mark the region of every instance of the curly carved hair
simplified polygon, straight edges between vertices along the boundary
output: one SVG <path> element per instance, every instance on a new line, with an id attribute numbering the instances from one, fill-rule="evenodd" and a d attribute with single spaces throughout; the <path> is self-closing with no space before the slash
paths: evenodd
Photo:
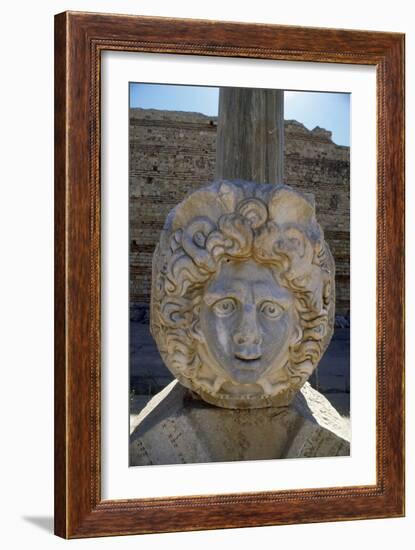
<path id="1" fill-rule="evenodd" d="M 192 193 L 169 214 L 153 259 L 153 280 L 151 306 L 151 330 L 165 363 L 183 385 L 195 391 L 209 402 L 214 394 L 217 405 L 220 388 L 207 386 L 198 381 L 197 374 L 201 365 L 195 333 L 198 325 L 201 300 L 205 286 L 226 259 L 253 259 L 272 268 L 275 279 L 293 294 L 300 335 L 295 345 L 290 348 L 290 359 L 277 382 L 260 396 L 246 397 L 247 404 L 237 406 L 269 406 L 275 396 L 284 394 L 288 402 L 310 376 L 325 350 L 332 336 L 334 316 L 334 263 L 320 227 L 315 218 L 314 206 L 309 197 L 283 185 L 263 185 L 241 181 L 225 182 L 215 183 Z M 224 395 L 219 399 L 222 406 L 233 406 L 231 396 Z"/>

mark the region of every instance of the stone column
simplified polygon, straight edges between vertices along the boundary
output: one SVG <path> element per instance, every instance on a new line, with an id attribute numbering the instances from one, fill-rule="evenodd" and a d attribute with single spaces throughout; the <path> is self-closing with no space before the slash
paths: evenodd
<path id="1" fill-rule="evenodd" d="M 232 88 L 220 88 L 217 137 L 216 179 L 241 179 L 263 183 L 279 184 L 283 183 L 284 163 L 284 92 L 280 90 L 271 90 Z"/>

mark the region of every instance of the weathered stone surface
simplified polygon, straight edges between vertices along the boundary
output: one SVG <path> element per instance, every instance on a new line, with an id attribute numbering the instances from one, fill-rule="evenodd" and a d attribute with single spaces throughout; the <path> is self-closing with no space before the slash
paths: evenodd
<path id="1" fill-rule="evenodd" d="M 219 98 L 219 110 L 217 132 L 216 160 L 215 179 L 242 179 L 261 183 L 282 184 L 284 169 L 284 92 L 280 90 L 237 88 L 229 87 L 220 89 Z"/>
<path id="2" fill-rule="evenodd" d="M 220 461 L 253 460 L 284 458 L 346 456 L 350 453 L 349 423 L 343 419 L 323 396 L 306 383 L 289 406 L 260 409 L 233 410 L 216 407 L 203 402 L 176 381 L 174 381 L 151 400 L 131 424 L 130 466 L 159 464 L 204 463 Z"/>
<path id="3" fill-rule="evenodd" d="M 130 388 L 134 396 L 142 396 L 145 403 L 174 379 L 174 375 L 168 370 L 159 354 L 157 347 L 150 333 L 148 323 L 133 322 L 130 326 Z M 317 368 L 309 380 L 313 388 L 322 393 L 331 403 L 342 416 L 350 416 L 350 375 L 349 371 L 350 351 L 349 329 L 335 329 L 330 344 L 322 357 Z M 136 416 L 142 407 L 132 403 L 130 409 L 132 415 Z"/>
<path id="4" fill-rule="evenodd" d="M 285 186 L 238 181 L 220 181 L 192 193 L 168 215 L 160 241 L 153 258 L 153 278 L 151 302 L 151 330 L 165 364 L 182 384 L 196 393 L 209 403 L 228 408 L 241 409 L 288 405 L 315 369 L 332 336 L 334 319 L 334 263 L 320 226 L 316 220 L 312 198 Z"/>
<path id="5" fill-rule="evenodd" d="M 187 193 L 207 184 L 215 179 L 215 169 L 217 130 L 217 118 L 195 113 L 142 109 L 130 109 L 130 298 L 133 303 L 149 303 L 151 282 L 151 259 L 168 211 L 185 197 Z M 297 121 L 285 120 L 284 182 L 297 190 L 314 193 L 316 203 L 316 214 L 336 263 L 336 313 L 346 314 L 349 309 L 349 167 L 349 147 L 336 145 L 331 139 L 330 132 L 318 130 L 310 131 Z"/>
<path id="6" fill-rule="evenodd" d="M 306 383 L 327 347 L 333 332 L 335 304 L 334 287 L 334 263 L 320 226 L 316 222 L 313 198 L 283 185 L 267 185 L 241 181 L 218 181 L 189 195 L 169 213 L 154 257 L 150 318 L 151 330 L 163 360 L 178 380 L 173 382 L 153 398 L 131 424 L 130 465 L 165 464 L 343 455 L 350 454 L 346 424 L 325 398 Z"/>

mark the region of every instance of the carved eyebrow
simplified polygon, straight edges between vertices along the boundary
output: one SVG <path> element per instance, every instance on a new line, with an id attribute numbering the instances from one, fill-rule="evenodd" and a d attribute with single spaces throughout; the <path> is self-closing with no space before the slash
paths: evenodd
<path id="1" fill-rule="evenodd" d="M 203 298 L 206 304 L 210 306 L 219 300 L 226 298 L 232 298 L 236 300 L 243 301 L 244 297 L 244 293 L 235 289 L 225 289 L 221 290 L 217 290 L 211 291 L 206 292 Z"/>
<path id="2" fill-rule="evenodd" d="M 265 301 L 274 301 L 280 304 L 285 307 L 285 308 L 289 306 L 292 300 L 291 293 L 281 286 L 275 287 L 270 286 L 261 282 L 259 282 L 254 285 L 255 302 L 259 303 Z"/>
<path id="3" fill-rule="evenodd" d="M 263 295 L 257 300 L 257 304 L 260 305 L 264 303 L 265 302 L 272 302 L 277 304 L 283 308 L 283 309 L 287 309 L 292 301 L 287 297 L 282 295 Z"/>

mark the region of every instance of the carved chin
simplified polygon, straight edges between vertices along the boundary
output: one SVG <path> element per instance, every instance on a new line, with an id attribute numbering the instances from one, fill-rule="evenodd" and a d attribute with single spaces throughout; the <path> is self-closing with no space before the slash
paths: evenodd
<path id="1" fill-rule="evenodd" d="M 234 357 L 230 358 L 226 361 L 221 361 L 220 364 L 216 362 L 217 366 L 216 370 L 221 370 L 226 378 L 233 384 L 258 384 L 267 372 L 271 370 L 277 370 L 283 367 L 284 363 L 276 365 L 270 365 L 266 363 L 263 356 L 253 356 L 239 355 L 235 354 Z"/>
<path id="2" fill-rule="evenodd" d="M 238 370 L 238 376 L 245 379 L 236 380 L 227 373 L 216 373 L 210 366 L 202 365 L 197 374 L 190 382 L 190 386 L 203 400 L 214 405 L 232 409 L 260 408 L 274 406 L 286 406 L 290 403 L 298 388 L 291 387 L 287 364 L 271 376 L 258 378 L 256 374 L 252 376 L 252 380 L 248 379 L 251 375 L 245 372 L 245 376 Z"/>
<path id="3" fill-rule="evenodd" d="M 205 394 L 215 394 L 222 401 L 230 400 L 230 404 L 239 397 L 239 407 L 249 407 L 253 405 L 252 400 L 258 402 L 255 406 L 259 406 L 259 402 L 264 401 L 263 406 L 267 406 L 267 400 L 273 398 L 283 389 L 287 389 L 287 382 L 289 378 L 287 369 L 288 357 L 271 365 L 265 364 L 263 357 L 235 357 L 219 363 L 205 345 L 200 345 L 198 350 L 201 366 L 193 381 L 193 389 L 205 398 Z M 245 401 L 245 405 L 240 404 Z"/>
<path id="4" fill-rule="evenodd" d="M 232 364 L 228 366 L 227 370 L 232 382 L 243 384 L 247 384 L 256 383 L 263 373 L 265 369 L 261 362 L 261 358 L 255 359 L 247 359 L 239 358 L 235 356 L 232 361 Z"/>

